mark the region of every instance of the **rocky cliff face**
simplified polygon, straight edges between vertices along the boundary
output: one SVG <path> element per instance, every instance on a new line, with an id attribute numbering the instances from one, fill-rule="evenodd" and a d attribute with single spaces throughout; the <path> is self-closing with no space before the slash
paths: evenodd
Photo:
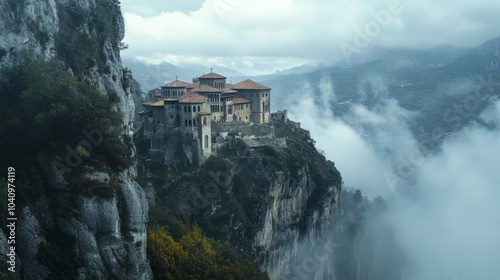
<path id="1" fill-rule="evenodd" d="M 334 247 L 334 238 L 324 238 L 330 236 L 334 229 L 337 222 L 340 209 L 339 201 L 340 193 L 340 185 L 332 183 L 313 209 L 307 209 L 312 192 L 316 186 L 308 167 L 306 166 L 300 169 L 300 178 L 297 182 L 293 182 L 282 174 L 278 174 L 271 183 L 269 190 L 268 197 L 263 206 L 264 210 L 261 217 L 261 226 L 254 237 L 258 255 L 260 255 L 261 266 L 269 275 L 271 279 L 326 279 L 333 279 Z"/>
<path id="2" fill-rule="evenodd" d="M 313 141 L 306 131 L 280 121 L 274 121 L 271 125 L 275 134 L 271 138 L 279 138 L 286 141 L 269 141 L 274 144 L 254 150 L 247 147 L 242 142 L 231 140 L 223 147 L 199 169 L 194 168 L 180 171 L 180 167 L 169 166 L 162 168 L 146 160 L 140 161 L 150 165 L 145 168 L 147 175 L 145 179 L 156 188 L 156 207 L 169 209 L 185 222 L 196 223 L 201 226 L 208 236 L 220 240 L 228 240 L 243 252 L 252 256 L 262 269 L 267 272 L 271 279 L 335 279 L 333 270 L 335 238 L 330 238 L 338 222 L 340 209 L 341 177 L 334 165 L 315 149 Z M 244 138 L 249 136 L 242 132 Z M 168 174 L 165 178 L 160 174 Z"/>
<path id="3" fill-rule="evenodd" d="M 0 55 L 0 67 L 7 67 L 13 64 L 25 49 L 42 55 L 47 58 L 56 57 L 61 58 L 68 67 L 68 71 L 95 86 L 104 94 L 117 93 L 120 99 L 117 108 L 123 115 L 124 129 L 132 130 L 134 107 L 132 96 L 124 88 L 122 83 L 124 79 L 118 44 L 123 39 L 125 32 L 124 24 L 118 1 L 114 0 L 44 0 L 40 1 L 30 0 L 25 1 L 3 0 L 0 3 Z M 71 63 L 69 56 L 83 56 L 89 54 L 88 60 L 81 71 L 74 69 L 77 63 Z M 74 40 L 73 36 L 79 37 L 82 41 L 76 41 L 74 46 L 70 45 L 66 40 Z M 85 54 L 85 43 L 95 45 L 95 48 L 90 49 Z M 108 18 L 100 19 L 97 10 L 101 10 Z M 71 33 L 63 32 L 70 28 L 75 28 Z M 96 45 L 96 40 L 100 40 Z"/>
<path id="4" fill-rule="evenodd" d="M 144 191 L 134 180 L 135 167 L 122 171 L 101 171 L 80 166 L 85 171 L 80 178 L 109 185 L 113 181 L 114 194 L 110 199 L 74 193 L 74 186 L 66 181 L 65 177 L 54 169 L 47 168 L 45 174 L 48 191 L 41 197 L 17 210 L 18 220 L 17 241 L 18 247 L 17 276 L 22 279 L 43 279 L 49 277 L 66 280 L 75 276 L 79 279 L 151 279 L 152 275 L 146 256 L 146 226 L 148 209 Z M 11 67 L 24 53 L 33 52 L 47 59 L 55 57 L 63 62 L 68 72 L 96 87 L 104 95 L 113 95 L 119 99 L 115 108 L 123 114 L 123 134 L 131 134 L 133 121 L 134 103 L 128 89 L 119 53 L 119 44 L 124 35 L 124 25 L 118 1 L 110 0 L 50 0 L 34 1 L 0 0 L 0 68 Z M 40 155 L 40 165 L 51 166 L 49 162 Z"/>
<path id="5" fill-rule="evenodd" d="M 141 158 L 139 166 L 144 184 L 152 187 L 151 191 L 156 200 L 153 213 L 150 218 L 154 221 L 166 221 L 164 227 L 175 229 L 179 223 L 168 221 L 171 217 L 160 216 L 160 212 L 173 214 L 186 223 L 197 223 L 208 236 L 217 240 L 228 240 L 242 252 L 251 256 L 272 279 L 315 280 L 331 279 L 374 280 L 399 280 L 398 256 L 390 232 L 383 222 L 385 203 L 381 197 L 372 202 L 362 196 L 361 191 L 342 191 L 342 179 L 334 164 L 317 151 L 308 132 L 292 124 L 276 120 L 271 123 L 273 134 L 259 139 L 269 144 L 264 147 L 250 148 L 241 141 L 228 138 L 212 157 L 199 168 L 173 165 L 163 166 L 145 157 L 142 149 L 139 154 Z M 278 138 L 285 141 L 270 141 L 267 137 Z M 241 133 L 243 139 L 250 136 L 246 133 Z"/>
<path id="6" fill-rule="evenodd" d="M 147 204 L 144 192 L 140 186 L 130 178 L 132 174 L 118 173 L 91 172 L 81 176 L 102 183 L 116 182 L 116 194 L 110 198 L 92 197 L 76 194 L 70 190 L 75 187 L 65 182 L 63 178 L 54 174 L 50 179 L 52 189 L 50 194 L 40 198 L 36 204 L 24 206 L 19 214 L 19 224 L 17 240 L 20 244 L 18 248 L 20 279 L 42 279 L 53 277 L 72 278 L 76 275 L 78 279 L 151 279 L 152 277 L 146 255 L 146 240 Z"/>

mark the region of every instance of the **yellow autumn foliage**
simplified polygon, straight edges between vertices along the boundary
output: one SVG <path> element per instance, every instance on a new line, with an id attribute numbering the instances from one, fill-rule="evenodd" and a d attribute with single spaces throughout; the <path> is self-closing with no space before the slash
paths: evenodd
<path id="1" fill-rule="evenodd" d="M 236 280 L 251 279 L 259 280 L 264 279 L 269 279 L 267 275 L 259 270 L 257 266 L 248 260 L 240 256 L 228 242 L 225 243 L 217 242 L 214 249 L 209 240 L 202 232 L 198 226 L 194 226 L 193 229 L 182 236 L 178 243 L 167 233 L 160 227 L 153 227 L 148 230 L 148 255 L 153 272 L 154 278 L 159 280 L 168 279 L 175 279 L 177 280 L 188 279 L 211 280 L 232 279 Z"/>

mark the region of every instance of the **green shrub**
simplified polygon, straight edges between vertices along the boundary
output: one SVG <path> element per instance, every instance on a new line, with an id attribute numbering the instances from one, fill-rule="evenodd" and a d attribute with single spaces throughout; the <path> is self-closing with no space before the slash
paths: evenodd
<path id="1" fill-rule="evenodd" d="M 236 251 L 230 243 L 226 242 L 214 242 L 207 238 L 202 232 L 200 227 L 196 226 L 184 234 L 180 239 L 176 240 L 169 235 L 160 227 L 151 227 L 148 231 L 148 257 L 150 261 L 154 279 L 205 279 L 209 280 L 214 279 L 252 279 L 256 280 L 263 279 L 269 279 L 266 273 L 260 271 L 256 264 L 253 263 Z"/>
<path id="2" fill-rule="evenodd" d="M 77 76 L 84 74 L 89 74 L 89 70 L 96 65 L 100 73 L 110 74 L 110 69 L 106 62 L 107 59 L 103 51 L 105 42 L 110 39 L 114 52 L 119 53 L 117 34 L 114 31 L 118 29 L 112 16 L 117 14 L 115 5 L 109 1 L 97 0 L 95 9 L 90 10 L 84 9 L 74 2 L 67 5 L 57 3 L 57 9 L 60 22 L 60 27 L 55 41 L 58 54 L 72 69 Z M 89 34 L 83 34 L 81 26 L 87 25 Z"/>
<path id="3" fill-rule="evenodd" d="M 56 157 L 60 158 L 63 164 L 69 149 L 75 151 L 83 161 L 78 168 L 85 164 L 93 165 L 102 168 L 109 167 L 120 170 L 128 167 L 132 162 L 130 146 L 125 145 L 120 138 L 121 120 L 121 114 L 115 111 L 107 97 L 103 96 L 94 88 L 70 76 L 57 61 L 47 61 L 30 54 L 23 54 L 24 59 L 15 67 L 2 71 L 4 79 L 0 81 L 0 111 L 2 115 L 0 122 L 0 134 L 8 137 L 0 137 L 0 166 L 5 169 L 9 164 L 19 170 L 18 177 L 25 181 L 26 185 L 32 186 L 25 196 L 38 197 L 34 189 L 44 184 L 40 163 L 40 158 L 49 163 Z M 92 146 L 91 152 L 87 147 L 83 147 L 82 141 L 87 139 L 82 131 L 99 131 L 102 135 L 103 142 Z M 109 123 L 109 129 L 102 130 L 102 123 Z M 131 144 L 130 138 L 124 137 L 124 142 Z"/>
<path id="4" fill-rule="evenodd" d="M 90 197 L 95 196 L 100 197 L 106 199 L 110 199 L 115 196 L 115 191 L 117 187 L 117 182 L 112 180 L 108 183 L 104 183 L 93 179 L 87 178 L 81 178 L 72 184 L 75 184 L 77 190 L 85 195 Z"/>

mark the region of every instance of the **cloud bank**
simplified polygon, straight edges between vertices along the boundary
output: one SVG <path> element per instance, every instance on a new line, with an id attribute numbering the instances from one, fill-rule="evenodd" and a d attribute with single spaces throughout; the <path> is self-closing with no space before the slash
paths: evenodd
<path id="1" fill-rule="evenodd" d="M 389 223 L 394 233 L 394 241 L 402 251 L 402 280 L 416 280 L 429 279 L 448 280 L 481 279 L 489 280 L 497 279 L 500 274 L 498 263 L 500 256 L 500 186 L 500 101 L 493 99 L 489 108 L 479 117 L 487 126 L 472 123 L 453 137 L 445 138 L 441 151 L 437 154 L 424 155 L 416 154 L 419 159 L 412 172 L 411 180 L 405 180 L 398 165 L 404 158 L 418 150 L 418 144 L 410 132 L 407 124 L 413 115 L 398 106 L 397 102 L 388 97 L 383 81 L 373 78 L 369 82 L 374 90 L 367 93 L 377 95 L 380 99 L 376 106 L 369 109 L 360 105 L 353 106 L 351 112 L 341 118 L 333 116 L 329 104 L 335 101 L 335 87 L 327 78 L 323 78 L 320 86 L 314 87 L 308 84 L 296 92 L 282 106 L 289 108 L 291 118 L 302 121 L 302 126 L 311 131 L 312 136 L 317 142 L 317 147 L 324 150 L 328 158 L 335 161 L 337 167 L 342 174 L 345 186 L 362 189 L 364 195 L 372 198 L 378 195 L 384 196 L 389 205 Z M 399 184 L 393 184 L 387 174 L 398 176 Z M 413 190 L 411 196 L 397 188 L 408 188 Z M 469 83 L 464 79 L 459 85 Z M 304 98 L 297 98 L 301 92 Z"/>
<path id="2" fill-rule="evenodd" d="M 500 26 L 500 18 L 495 14 L 500 8 L 500 2 L 490 0 L 466 1 L 394 0 L 355 1 L 343 0 L 332 1 L 322 0 L 307 1 L 289 0 L 204 0 L 188 4 L 180 1 L 158 2 L 147 1 L 140 4 L 125 0 L 122 5 L 127 30 L 125 40 L 131 48 L 122 54 L 157 63 L 164 61 L 180 64 L 185 61 L 236 67 L 244 72 L 259 73 L 285 69 L 308 62 L 325 62 L 345 58 L 347 53 L 362 51 L 366 48 L 374 47 L 424 49 L 446 45 L 461 47 L 473 47 L 489 39 L 499 36 L 496 26 Z"/>

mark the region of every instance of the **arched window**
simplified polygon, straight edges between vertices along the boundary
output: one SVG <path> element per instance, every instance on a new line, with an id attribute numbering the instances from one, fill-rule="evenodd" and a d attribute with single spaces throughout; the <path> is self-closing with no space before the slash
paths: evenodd
<path id="1" fill-rule="evenodd" d="M 198 106 L 198 112 L 202 111 L 200 110 L 200 106 Z"/>
<path id="2" fill-rule="evenodd" d="M 196 126 L 196 119 L 193 119 L 193 126 Z"/>
<path id="3" fill-rule="evenodd" d="M 196 112 L 196 106 L 193 106 L 193 112 Z"/>
<path id="4" fill-rule="evenodd" d="M 204 146 L 207 150 L 208 148 L 208 135 L 205 135 L 204 139 L 205 137 L 204 142 Z"/>
<path id="5" fill-rule="evenodd" d="M 203 125 L 206 125 L 207 124 L 206 117 L 204 117 L 203 120 Z"/>
<path id="6" fill-rule="evenodd" d="M 188 106 L 188 112 L 191 112 L 191 106 Z"/>
<path id="7" fill-rule="evenodd" d="M 192 121 L 190 119 L 189 121 L 189 125 L 191 128 L 192 124 Z"/>

